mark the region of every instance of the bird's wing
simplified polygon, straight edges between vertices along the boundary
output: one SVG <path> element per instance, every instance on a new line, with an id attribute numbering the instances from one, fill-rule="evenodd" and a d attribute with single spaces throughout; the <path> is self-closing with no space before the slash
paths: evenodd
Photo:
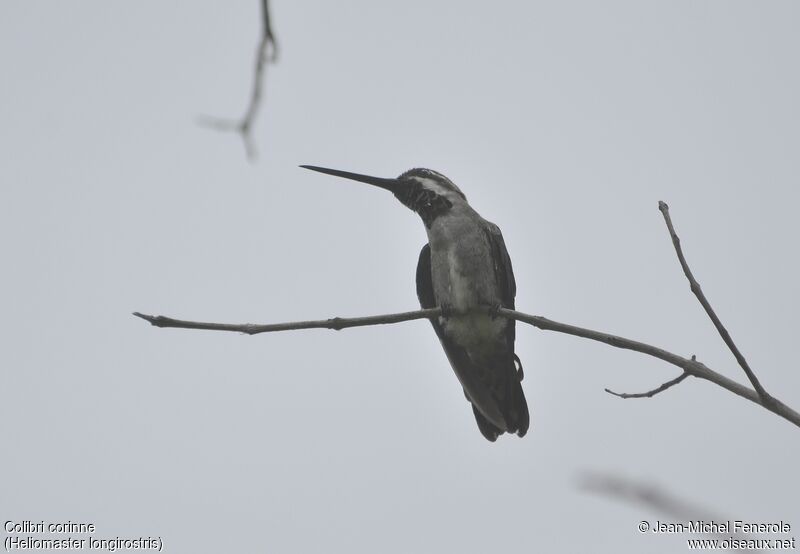
<path id="1" fill-rule="evenodd" d="M 501 305 L 506 308 L 514 310 L 515 306 L 516 285 L 511 262 L 501 231 L 495 224 L 487 222 L 486 231 L 494 262 L 494 268 L 495 278 L 500 290 L 501 300 Z M 506 334 L 510 350 L 514 352 L 515 330 L 515 321 L 509 318 L 509 323 L 506 328 Z"/>
<path id="2" fill-rule="evenodd" d="M 514 353 L 515 331 L 515 320 L 509 319 L 505 331 L 509 351 L 513 357 L 512 366 L 516 371 L 515 379 L 507 379 L 507 387 L 503 402 L 506 421 L 515 421 L 516 433 L 521 437 L 526 434 L 530 423 L 530 418 L 526 400 L 520 383 L 523 377 L 522 364 L 518 356 Z M 495 224 L 488 223 L 486 230 L 494 262 L 495 277 L 501 294 L 501 305 L 506 308 L 515 309 L 516 285 L 511 262 L 501 231 Z"/>
<path id="3" fill-rule="evenodd" d="M 421 250 L 419 257 L 416 274 L 416 282 L 417 294 L 420 304 L 423 309 L 433 308 L 437 305 L 434 294 L 432 282 L 430 245 L 426 243 Z"/>
<path id="4" fill-rule="evenodd" d="M 425 244 L 421 250 L 418 262 L 416 274 L 416 282 L 417 294 L 421 308 L 426 309 L 437 307 L 438 303 L 435 298 L 432 281 L 431 259 L 430 244 Z M 439 322 L 439 318 L 432 318 L 430 321 L 438 337 L 447 351 L 449 342 L 445 336 L 442 326 Z"/>
<path id="5" fill-rule="evenodd" d="M 494 262 L 495 277 L 500 288 L 503 308 L 515 309 L 514 299 L 516 294 L 516 285 L 511 262 L 501 231 L 495 224 L 487 222 L 486 232 L 491 249 Z"/>

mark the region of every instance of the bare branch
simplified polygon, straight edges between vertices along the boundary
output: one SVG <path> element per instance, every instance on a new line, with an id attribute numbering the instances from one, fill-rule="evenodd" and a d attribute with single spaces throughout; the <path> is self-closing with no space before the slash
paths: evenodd
<path id="1" fill-rule="evenodd" d="M 425 310 L 421 310 L 384 315 L 349 318 L 336 317 L 322 320 L 317 320 L 270 324 L 226 324 L 181 320 L 163 316 L 153 316 L 133 311 L 133 315 L 149 322 L 156 327 L 223 331 L 236 332 L 252 335 L 263 333 L 307 329 L 326 329 L 339 330 L 347 328 L 397 323 L 419 319 L 429 319 L 441 315 L 441 311 L 438 307 Z"/>
<path id="2" fill-rule="evenodd" d="M 685 371 L 676 378 L 664 383 L 658 387 L 649 391 L 642 393 L 617 393 L 607 388 L 603 389 L 610 394 L 624 399 L 637 398 L 651 398 L 656 395 L 683 381 L 685 379 L 691 375 Z"/>
<path id="3" fill-rule="evenodd" d="M 609 393 L 622 398 L 650 398 L 680 383 L 689 376 L 705 379 L 739 396 L 757 404 L 800 427 L 800 413 L 768 394 L 764 390 L 708 302 L 686 263 L 680 244 L 680 240 L 675 232 L 666 204 L 660 201 L 659 205 L 673 241 L 679 260 L 693 291 L 751 381 L 753 389 L 739 383 L 709 368 L 697 360 L 694 355 L 689 359 L 648 344 L 606 333 L 557 322 L 540 316 L 531 315 L 501 307 L 479 307 L 464 313 L 485 313 L 494 317 L 501 316 L 528 324 L 541 329 L 572 335 L 603 343 L 618 348 L 631 350 L 657 358 L 683 369 L 683 374 L 646 393 L 618 393 L 605 389 Z M 136 312 L 132 314 L 160 327 L 166 327 L 239 332 L 251 335 L 269 332 L 318 328 L 340 330 L 345 328 L 383 324 L 390 324 L 419 319 L 429 319 L 442 316 L 444 311 L 439 307 L 429 309 L 383 315 L 352 318 L 334 318 L 319 320 L 271 324 L 225 324 L 180 320 L 163 316 L 152 316 Z M 458 315 L 448 312 L 444 316 Z"/>
<path id="4" fill-rule="evenodd" d="M 671 237 L 675 250 L 684 273 L 690 284 L 690 288 L 709 316 L 725 343 L 731 351 L 746 374 L 756 392 L 761 396 L 765 403 L 769 403 L 773 399 L 763 387 L 716 314 L 703 292 L 699 283 L 694 277 L 683 254 L 680 240 L 674 228 L 669 212 L 669 206 L 661 200 L 659 206 Z"/>
<path id="5" fill-rule="evenodd" d="M 278 56 L 278 45 L 272 30 L 268 5 L 268 0 L 261 0 L 262 20 L 262 33 L 257 49 L 250 100 L 244 115 L 240 120 L 232 120 L 203 116 L 198 119 L 198 124 L 220 131 L 235 131 L 240 135 L 243 141 L 248 160 L 254 161 L 257 155 L 251 132 L 262 101 L 263 89 L 263 84 L 266 72 L 265 67 L 267 63 L 274 63 Z"/>
<path id="6" fill-rule="evenodd" d="M 683 369 L 686 374 L 710 381 L 735 394 L 751 401 L 763 407 L 800 427 L 800 414 L 776 399 L 767 402 L 755 391 L 712 370 L 693 357 L 688 359 L 654 346 L 622 337 L 558 322 L 539 316 L 531 315 L 505 308 L 481 307 L 474 311 L 481 313 L 487 313 L 512 319 L 531 325 L 540 329 L 558 332 L 597 341 L 617 348 L 626 349 L 655 357 Z M 442 315 L 440 307 L 431 309 L 383 315 L 353 318 L 333 318 L 321 320 L 260 325 L 252 324 L 225 324 L 187 321 L 161 316 L 153 316 L 134 312 L 134 315 L 143 319 L 158 327 L 164 327 L 226 331 L 254 334 L 291 330 L 320 328 L 339 330 L 343 328 L 397 323 L 420 319 L 428 319 Z"/>

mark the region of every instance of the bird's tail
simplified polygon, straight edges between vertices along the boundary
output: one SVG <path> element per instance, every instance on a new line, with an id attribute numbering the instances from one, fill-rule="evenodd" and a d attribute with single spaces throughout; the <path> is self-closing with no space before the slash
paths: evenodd
<path id="1" fill-rule="evenodd" d="M 521 385 L 524 375 L 522 364 L 518 356 L 514 353 L 514 367 L 516 375 L 516 379 L 511 379 L 511 390 L 509 394 L 510 399 L 508 412 L 503 411 L 508 427 L 508 431 L 516 433 L 520 437 L 524 437 L 529 428 L 530 422 L 530 417 L 526 399 Z"/>
<path id="2" fill-rule="evenodd" d="M 473 410 L 479 430 L 487 440 L 494 442 L 500 434 L 506 432 L 515 433 L 522 438 L 528 431 L 530 423 L 530 417 L 526 399 L 521 384 L 523 373 L 521 362 L 515 354 L 514 358 L 503 374 L 505 383 L 496 399 L 505 424 L 505 430 L 492 423 L 473 403 Z"/>
<path id="3" fill-rule="evenodd" d="M 505 432 L 489 421 L 477 408 L 473 403 L 472 407 L 476 421 L 480 431 L 485 438 L 494 443 L 499 435 Z"/>
<path id="4" fill-rule="evenodd" d="M 526 399 L 520 381 L 517 380 L 512 383 L 511 387 L 510 396 L 511 400 L 507 410 L 503 410 L 507 425 L 507 429 L 509 433 L 515 433 L 520 437 L 524 437 L 529 428 L 530 422 L 530 417 Z"/>

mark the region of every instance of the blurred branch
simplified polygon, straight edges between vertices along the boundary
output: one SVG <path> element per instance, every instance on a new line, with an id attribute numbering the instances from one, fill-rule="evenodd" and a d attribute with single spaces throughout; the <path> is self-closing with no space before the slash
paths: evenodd
<path id="1" fill-rule="evenodd" d="M 256 158 L 257 154 L 254 142 L 252 138 L 252 129 L 261 104 L 263 92 L 263 84 L 266 72 L 265 67 L 267 63 L 273 63 L 277 60 L 278 52 L 278 45 L 272 30 L 269 13 L 268 0 L 261 0 L 262 20 L 262 34 L 257 48 L 250 100 L 242 119 L 234 120 L 204 116 L 198 118 L 198 123 L 209 128 L 220 131 L 233 131 L 238 133 L 242 138 L 248 159 L 252 161 Z"/>
<path id="2" fill-rule="evenodd" d="M 691 376 L 709 381 L 768 410 L 800 427 L 800 413 L 765 392 L 759 392 L 760 386 L 748 366 L 745 373 L 752 377 L 753 388 L 741 384 L 709 368 L 692 356 L 687 358 L 648 344 L 603 332 L 575 326 L 501 307 L 484 307 L 475 308 L 468 313 L 484 313 L 497 317 L 503 317 L 526 323 L 540 329 L 562 333 L 603 343 L 618 348 L 630 350 L 657 358 L 682 369 L 681 375 L 646 393 L 615 393 L 606 389 L 610 393 L 623 398 L 649 398 L 674 386 Z M 420 319 L 430 319 L 443 316 L 441 307 L 422 310 L 364 317 L 348 318 L 335 317 L 330 319 L 272 324 L 226 324 L 181 320 L 163 316 L 155 316 L 134 312 L 134 315 L 158 327 L 224 331 L 245 333 L 251 335 L 269 332 L 319 328 L 338 330 L 345 328 L 397 323 Z M 693 285 L 693 289 L 719 328 L 724 329 L 705 298 L 688 269 L 667 211 L 667 205 L 661 201 L 659 207 L 664 215 L 683 268 Z M 730 348 L 736 349 L 726 331 L 723 336 Z M 459 315 L 448 311 L 444 316 Z"/>
<path id="3" fill-rule="evenodd" d="M 711 513 L 707 510 L 680 499 L 659 488 L 649 484 L 636 482 L 610 473 L 584 472 L 579 478 L 579 488 L 585 491 L 630 503 L 642 505 L 666 516 L 680 520 L 699 520 L 721 522 L 727 521 L 727 519 Z"/>
<path id="4" fill-rule="evenodd" d="M 636 482 L 629 479 L 612 474 L 592 472 L 585 472 L 579 478 L 579 488 L 584 491 L 630 504 L 642 506 L 662 515 L 672 519 L 676 522 L 686 522 L 697 521 L 707 523 L 713 522 L 718 528 L 730 523 L 730 518 L 721 516 L 678 497 L 668 491 L 647 483 Z M 697 533 L 724 538 L 736 538 L 750 541 L 753 537 L 734 528 L 725 533 L 715 531 L 708 533 Z M 748 547 L 736 549 L 749 551 L 761 549 Z"/>

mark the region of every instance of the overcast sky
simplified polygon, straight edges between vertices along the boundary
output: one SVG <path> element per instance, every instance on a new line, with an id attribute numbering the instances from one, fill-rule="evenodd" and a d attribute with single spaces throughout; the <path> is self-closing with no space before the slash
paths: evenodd
<path id="1" fill-rule="evenodd" d="M 154 328 L 129 315 L 133 311 L 228 322 L 267 322 L 405 311 L 417 307 L 414 278 L 418 253 L 426 239 L 422 222 L 385 191 L 299 169 L 297 164 L 314 164 L 391 177 L 417 165 L 439 170 L 460 186 L 478 213 L 501 226 L 514 264 L 520 310 L 649 342 L 702 362 L 743 383 L 746 379 L 687 287 L 656 204 L 667 200 L 690 264 L 715 308 L 766 387 L 788 404 L 800 409 L 800 373 L 797 368 L 800 135 L 800 5 L 793 1 L 475 1 L 273 0 L 273 24 L 281 46 L 281 60 L 268 68 L 264 107 L 254 133 L 261 157 L 247 164 L 240 139 L 196 126 L 198 115 L 237 116 L 245 109 L 259 28 L 258 1 L 16 1 L 0 3 L 0 233 L 3 255 L 2 290 L 1 520 L 89 521 L 97 525 L 96 537 L 161 536 L 167 553 L 684 552 L 686 536 L 641 535 L 637 523 L 669 518 L 647 508 L 580 491 L 579 477 L 589 470 L 649 484 L 731 519 L 790 522 L 800 537 L 797 470 L 800 463 L 800 428 L 713 385 L 692 379 L 652 399 L 622 401 L 602 390 L 643 391 L 678 375 L 677 369 L 641 355 L 519 325 L 516 349 L 524 364 L 532 427 L 525 439 L 504 435 L 494 445 L 483 439 L 435 335 L 426 321 L 342 331 L 307 331 L 257 336 Z"/>

